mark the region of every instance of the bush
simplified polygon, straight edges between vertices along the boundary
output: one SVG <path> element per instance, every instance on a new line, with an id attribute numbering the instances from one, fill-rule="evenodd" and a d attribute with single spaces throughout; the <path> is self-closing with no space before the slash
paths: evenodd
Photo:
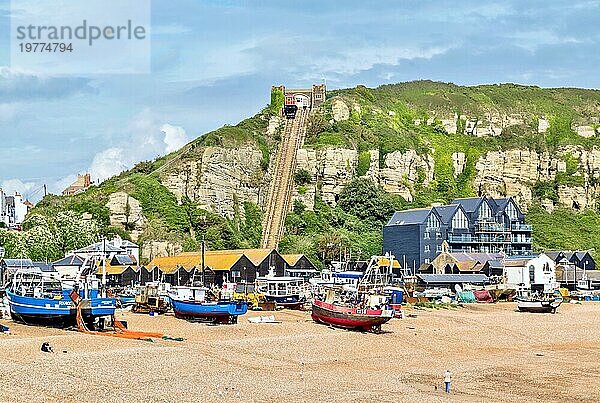
<path id="1" fill-rule="evenodd" d="M 388 195 L 369 178 L 357 178 L 346 185 L 339 196 L 338 205 L 342 210 L 362 219 L 368 219 L 374 222 L 382 223 L 386 222 L 394 211 L 394 205 Z"/>
<path id="2" fill-rule="evenodd" d="M 364 176 L 368 171 L 370 167 L 371 159 L 370 152 L 368 151 L 363 151 L 359 153 L 358 158 L 358 162 L 357 166 L 356 171 L 357 176 Z"/>
<path id="3" fill-rule="evenodd" d="M 294 177 L 295 183 L 298 185 L 304 185 L 310 183 L 312 180 L 312 175 L 307 170 L 303 169 L 300 169 L 295 172 Z"/>
<path id="4" fill-rule="evenodd" d="M 294 213 L 299 215 L 303 213 L 306 209 L 306 207 L 302 202 L 298 200 L 294 200 L 293 205 L 293 211 Z"/>
<path id="5" fill-rule="evenodd" d="M 283 107 L 284 105 L 285 100 L 285 96 L 283 92 L 279 89 L 273 89 L 271 92 L 271 100 L 270 104 L 268 108 L 269 112 L 274 115 L 278 115 Z"/>

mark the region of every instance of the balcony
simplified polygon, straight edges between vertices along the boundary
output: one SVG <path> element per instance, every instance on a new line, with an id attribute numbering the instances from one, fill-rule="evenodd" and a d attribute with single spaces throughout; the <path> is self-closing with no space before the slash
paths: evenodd
<path id="1" fill-rule="evenodd" d="M 511 241 L 512 243 L 517 244 L 531 244 L 532 242 L 532 238 L 530 237 L 513 237 Z"/>
<path id="2" fill-rule="evenodd" d="M 476 227 L 476 232 L 500 233 L 506 233 L 510 232 L 510 228 L 505 227 L 503 224 L 490 221 L 478 221 Z"/>
<path id="3" fill-rule="evenodd" d="M 456 235 L 449 233 L 448 236 L 448 242 L 461 243 L 478 243 L 478 237 L 466 234 Z"/>
<path id="4" fill-rule="evenodd" d="M 456 235 L 449 233 L 448 236 L 448 243 L 471 243 L 484 244 L 482 243 L 496 244 L 500 243 L 503 244 L 507 244 L 511 243 L 510 237 L 501 235 L 491 236 L 487 234 L 482 234 L 474 236 L 467 234 Z"/>
<path id="5" fill-rule="evenodd" d="M 530 231 L 532 230 L 532 226 L 531 225 L 516 223 L 517 224 L 513 224 L 511 228 L 512 228 L 513 231 Z"/>

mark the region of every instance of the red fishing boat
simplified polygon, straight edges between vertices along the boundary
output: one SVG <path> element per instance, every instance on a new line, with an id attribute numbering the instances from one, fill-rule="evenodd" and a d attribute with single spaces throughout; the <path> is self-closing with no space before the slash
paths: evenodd
<path id="1" fill-rule="evenodd" d="M 381 331 L 381 325 L 389 321 L 393 316 L 393 310 L 381 309 L 360 308 L 343 306 L 314 299 L 312 307 L 312 318 L 314 321 L 342 328 L 351 329 L 356 329 L 366 331 L 371 331 L 377 333 Z"/>
<path id="2" fill-rule="evenodd" d="M 312 305 L 312 319 L 316 322 L 348 329 L 354 329 L 379 333 L 382 325 L 392 319 L 394 315 L 394 310 L 389 308 L 389 297 L 384 294 L 384 287 L 391 282 L 391 269 L 394 261 L 393 257 L 387 257 L 374 256 L 371 261 L 364 275 L 355 289 L 349 286 L 340 286 L 328 288 L 325 296 L 314 298 Z"/>

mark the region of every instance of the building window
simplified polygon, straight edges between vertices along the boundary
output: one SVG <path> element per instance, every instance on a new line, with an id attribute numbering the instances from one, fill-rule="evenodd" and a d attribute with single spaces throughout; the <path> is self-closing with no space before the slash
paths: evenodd
<path id="1" fill-rule="evenodd" d="M 438 228 L 440 227 L 440 223 L 437 217 L 432 213 L 433 214 L 430 214 L 427 220 L 427 228 Z"/>
<path id="2" fill-rule="evenodd" d="M 452 220 L 452 228 L 461 229 L 469 228 L 468 227 L 468 221 L 466 215 L 461 211 L 463 210 L 458 209 L 454 216 Z"/>
<path id="3" fill-rule="evenodd" d="M 317 99 L 321 99 L 322 97 L 322 95 L 318 93 L 318 94 L 315 95 L 316 100 Z"/>
<path id="4" fill-rule="evenodd" d="M 431 263 L 430 262 L 430 259 L 427 258 L 423 261 L 427 264 Z"/>
<path id="5" fill-rule="evenodd" d="M 423 237 L 423 239 L 430 239 L 430 233 L 428 232 L 424 232 Z"/>
<path id="6" fill-rule="evenodd" d="M 442 247 L 441 245 L 437 245 L 436 250 L 436 252 L 440 253 L 442 251 Z"/>
<path id="7" fill-rule="evenodd" d="M 430 252 L 430 247 L 429 245 L 425 245 L 424 248 L 424 252 Z"/>
<path id="8" fill-rule="evenodd" d="M 489 205 L 486 201 L 483 201 L 479 208 L 478 215 L 480 220 L 481 219 L 488 219 L 492 217 L 492 213 L 491 209 Z"/>
<path id="9" fill-rule="evenodd" d="M 511 200 L 506 207 L 506 212 L 508 216 L 511 220 L 517 220 L 518 218 L 518 213 L 514 204 Z"/>
<path id="10" fill-rule="evenodd" d="M 534 265 L 530 265 L 529 268 L 529 275 L 530 283 L 535 283 L 535 267 Z"/>
<path id="11" fill-rule="evenodd" d="M 442 238 L 442 234 L 440 232 L 436 232 L 436 239 L 438 239 L 438 240 Z"/>

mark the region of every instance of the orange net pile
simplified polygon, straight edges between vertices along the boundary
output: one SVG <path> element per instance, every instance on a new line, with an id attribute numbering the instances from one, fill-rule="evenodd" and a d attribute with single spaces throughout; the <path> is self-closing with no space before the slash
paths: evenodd
<path id="1" fill-rule="evenodd" d="M 77 305 L 77 314 L 76 318 L 78 331 L 87 334 L 101 335 L 121 338 L 143 340 L 150 340 L 153 338 L 163 338 L 165 334 L 154 332 L 130 331 L 120 321 L 113 316 L 114 331 L 93 331 L 88 329 L 82 317 L 81 310 L 81 304 L 77 303 L 80 301 L 74 301 Z"/>

